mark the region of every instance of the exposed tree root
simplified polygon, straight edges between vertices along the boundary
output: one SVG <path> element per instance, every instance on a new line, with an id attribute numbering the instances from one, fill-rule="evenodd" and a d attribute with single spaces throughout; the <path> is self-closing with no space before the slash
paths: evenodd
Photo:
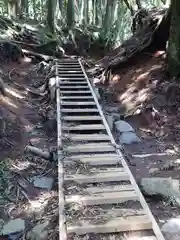
<path id="1" fill-rule="evenodd" d="M 170 15 L 171 11 L 170 10 L 160 10 L 162 11 L 155 10 L 151 11 L 146 18 L 148 23 L 141 29 L 134 34 L 130 39 L 126 41 L 119 47 L 113 51 L 107 56 L 101 59 L 96 63 L 96 67 L 89 69 L 89 73 L 94 76 L 99 76 L 104 84 L 109 78 L 111 71 L 125 64 L 139 53 L 149 51 L 150 49 L 157 50 L 161 49 L 165 49 L 167 40 L 168 40 L 169 31 L 168 31 L 170 23 Z"/>

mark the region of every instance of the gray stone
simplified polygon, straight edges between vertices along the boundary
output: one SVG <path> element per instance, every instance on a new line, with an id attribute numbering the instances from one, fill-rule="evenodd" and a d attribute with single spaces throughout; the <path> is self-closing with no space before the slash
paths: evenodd
<path id="1" fill-rule="evenodd" d="M 137 143 L 141 141 L 139 137 L 133 132 L 125 132 L 121 134 L 119 138 L 119 142 L 123 144 L 128 144 Z"/>
<path id="2" fill-rule="evenodd" d="M 151 168 L 150 170 L 149 168 L 149 173 L 152 174 L 154 174 L 158 172 L 159 170 L 159 168 Z"/>
<path id="3" fill-rule="evenodd" d="M 51 100 L 52 102 L 55 98 L 56 86 L 56 79 L 57 78 L 53 77 L 51 78 L 50 78 L 48 83 L 48 87 L 50 91 Z"/>
<path id="4" fill-rule="evenodd" d="M 131 125 L 126 122 L 122 120 L 117 121 L 115 122 L 116 128 L 118 131 L 122 133 L 127 132 L 134 132 L 134 130 L 131 126 Z"/>
<path id="5" fill-rule="evenodd" d="M 101 84 L 101 80 L 98 78 L 94 78 L 93 81 L 93 85 L 95 86 Z"/>
<path id="6" fill-rule="evenodd" d="M 116 113 L 119 112 L 119 108 L 114 106 L 106 106 L 106 109 L 104 109 L 108 112 L 112 112 Z"/>
<path id="7" fill-rule="evenodd" d="M 33 177 L 33 183 L 35 187 L 41 188 L 49 190 L 51 190 L 53 183 L 53 179 L 49 177 Z"/>
<path id="8" fill-rule="evenodd" d="M 161 229 L 162 231 L 163 232 L 168 233 L 172 233 L 179 234 L 180 237 L 180 217 L 178 218 L 173 218 L 169 220 L 163 225 Z"/>
<path id="9" fill-rule="evenodd" d="M 26 238 L 28 240 L 42 240 L 47 239 L 48 233 L 48 231 L 46 229 L 49 223 L 49 221 L 46 221 L 46 222 L 36 225 L 32 230 L 27 233 Z"/>
<path id="10" fill-rule="evenodd" d="M 117 121 L 121 119 L 121 117 L 120 113 L 112 112 L 111 114 L 114 118 L 115 120 L 116 118 L 116 122 Z"/>
<path id="11" fill-rule="evenodd" d="M 9 235 L 7 234 L 23 231 L 25 228 L 25 221 L 19 218 L 18 219 L 14 219 L 9 221 L 8 223 L 3 226 L 2 233 L 4 235 Z"/>
<path id="12" fill-rule="evenodd" d="M 164 197 L 173 197 L 173 198 L 176 202 L 176 203 L 180 204 L 180 199 L 179 184 L 179 180 L 175 179 L 167 178 L 160 178 L 156 177 L 158 178 L 142 178 L 141 182 L 140 183 L 141 186 L 143 191 L 148 195 L 152 196 L 153 195 L 160 195 Z"/>

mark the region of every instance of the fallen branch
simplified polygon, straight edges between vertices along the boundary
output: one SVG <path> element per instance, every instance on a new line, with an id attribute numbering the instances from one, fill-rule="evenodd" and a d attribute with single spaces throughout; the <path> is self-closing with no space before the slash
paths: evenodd
<path id="1" fill-rule="evenodd" d="M 43 61 L 48 61 L 53 60 L 53 57 L 49 55 L 42 54 L 33 52 L 34 51 L 25 50 L 27 49 L 22 49 L 22 52 L 27 56 L 33 56 L 39 59 L 40 61 L 45 60 Z"/>
<path id="2" fill-rule="evenodd" d="M 33 154 L 33 155 L 41 157 L 47 160 L 53 160 L 53 154 L 51 152 L 43 150 L 39 148 L 33 146 L 27 145 L 25 148 L 25 152 L 27 152 Z"/>

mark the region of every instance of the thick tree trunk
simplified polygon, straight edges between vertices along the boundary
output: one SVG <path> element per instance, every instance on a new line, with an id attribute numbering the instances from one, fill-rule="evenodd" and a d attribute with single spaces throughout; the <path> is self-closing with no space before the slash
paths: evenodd
<path id="1" fill-rule="evenodd" d="M 168 67 L 169 73 L 171 77 L 179 77 L 180 75 L 180 1 L 178 0 L 172 0 L 171 5 L 172 12 L 171 19 L 170 32 L 168 48 Z"/>
<path id="2" fill-rule="evenodd" d="M 10 17 L 15 19 L 17 17 L 18 9 L 18 1 L 16 0 L 9 0 L 8 3 L 8 13 Z"/>
<path id="3" fill-rule="evenodd" d="M 72 27 L 74 23 L 74 1 L 72 0 L 68 0 L 67 7 L 67 22 L 68 28 L 72 28 Z"/>
<path id="4" fill-rule="evenodd" d="M 90 24 L 89 23 L 89 0 L 85 0 L 87 1 L 84 1 L 84 10 L 83 8 L 84 22 L 83 20 L 84 25 Z"/>
<path id="5" fill-rule="evenodd" d="M 21 4 L 20 17 L 22 19 L 27 17 L 28 15 L 28 0 L 21 0 Z"/>
<path id="6" fill-rule="evenodd" d="M 50 31 L 50 32 L 54 33 L 55 31 L 55 8 L 57 4 L 57 1 L 55 0 L 48 0 L 47 5 L 48 10 L 47 17 L 47 24 Z"/>

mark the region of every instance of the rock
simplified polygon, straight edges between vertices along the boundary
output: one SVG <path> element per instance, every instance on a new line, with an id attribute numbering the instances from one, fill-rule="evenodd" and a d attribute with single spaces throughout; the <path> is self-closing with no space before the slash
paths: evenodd
<path id="1" fill-rule="evenodd" d="M 121 117 L 120 113 L 112 112 L 111 114 L 114 118 L 115 120 L 116 118 L 116 122 L 117 121 L 121 119 Z"/>
<path id="2" fill-rule="evenodd" d="M 48 231 L 46 229 L 47 225 L 48 227 L 49 221 L 46 221 L 46 222 L 36 225 L 32 230 L 27 233 L 26 238 L 28 240 L 42 240 L 47 239 L 48 233 Z"/>
<path id="3" fill-rule="evenodd" d="M 163 231 L 161 232 L 170 233 L 174 233 L 179 234 L 180 237 L 180 217 L 178 218 L 173 218 L 169 220 L 163 225 L 161 229 Z"/>
<path id="4" fill-rule="evenodd" d="M 8 235 L 8 234 L 17 232 L 24 231 L 25 229 L 25 221 L 19 218 L 18 219 L 14 219 L 9 221 L 8 223 L 4 225 L 2 231 L 2 235 Z"/>
<path id="5" fill-rule="evenodd" d="M 137 135 L 133 132 L 125 132 L 121 134 L 119 138 L 119 142 L 123 144 L 128 144 L 137 143 L 141 141 L 139 137 L 137 137 Z"/>
<path id="6" fill-rule="evenodd" d="M 53 77 L 49 79 L 48 86 L 50 93 L 51 100 L 52 102 L 55 98 L 56 86 L 56 79 L 57 78 Z"/>
<path id="7" fill-rule="evenodd" d="M 49 177 L 34 177 L 33 179 L 33 183 L 35 187 L 41 188 L 49 190 L 51 190 L 53 183 L 53 179 Z"/>
<path id="8" fill-rule="evenodd" d="M 179 184 L 179 180 L 168 178 L 160 178 L 156 177 L 158 178 L 143 178 L 140 183 L 141 186 L 143 191 L 148 195 L 152 196 L 153 195 L 160 195 L 166 197 L 174 197 L 176 202 L 179 204 L 180 200 Z"/>
<path id="9" fill-rule="evenodd" d="M 119 108 L 117 107 L 108 106 L 108 108 L 107 106 L 105 110 L 108 112 L 114 112 L 118 113 L 119 112 Z"/>
<path id="10" fill-rule="evenodd" d="M 113 129 L 114 121 L 114 117 L 111 115 L 106 115 L 106 119 L 110 128 L 111 132 Z"/>
<path id="11" fill-rule="evenodd" d="M 149 168 L 149 173 L 152 174 L 154 174 L 158 172 L 159 170 L 159 168 L 151 168 L 150 170 Z"/>
<path id="12" fill-rule="evenodd" d="M 93 81 L 93 85 L 96 86 L 101 84 L 101 80 L 98 78 L 94 78 Z"/>
<path id="13" fill-rule="evenodd" d="M 115 122 L 116 128 L 118 131 L 122 133 L 127 132 L 134 132 L 134 129 L 130 126 L 131 125 L 126 122 L 121 120 Z"/>

